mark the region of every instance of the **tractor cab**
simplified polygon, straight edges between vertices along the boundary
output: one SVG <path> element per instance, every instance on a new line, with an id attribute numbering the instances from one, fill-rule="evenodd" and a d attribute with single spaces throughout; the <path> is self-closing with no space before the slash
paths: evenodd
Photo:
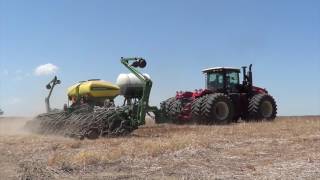
<path id="1" fill-rule="evenodd" d="M 227 67 L 216 67 L 212 68 L 209 68 L 202 71 L 205 75 L 206 83 L 206 88 L 215 92 L 224 92 L 222 93 L 229 92 L 237 92 L 239 88 L 240 82 L 239 77 L 240 69 Z"/>

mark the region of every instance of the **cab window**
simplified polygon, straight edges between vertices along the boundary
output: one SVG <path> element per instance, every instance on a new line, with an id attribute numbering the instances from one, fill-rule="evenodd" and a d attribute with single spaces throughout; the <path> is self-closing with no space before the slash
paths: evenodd
<path id="1" fill-rule="evenodd" d="M 212 73 L 208 74 L 207 80 L 208 88 L 212 87 L 216 89 L 224 88 L 223 87 L 223 74 L 221 73 Z"/>

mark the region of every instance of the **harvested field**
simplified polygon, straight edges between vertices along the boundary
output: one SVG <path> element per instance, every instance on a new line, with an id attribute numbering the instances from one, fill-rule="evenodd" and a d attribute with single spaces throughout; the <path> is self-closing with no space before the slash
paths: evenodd
<path id="1" fill-rule="evenodd" d="M 199 126 L 187 125 L 181 126 L 164 124 L 156 125 L 149 121 L 146 126 L 141 127 L 128 137 L 82 141 L 61 137 L 35 135 L 24 132 L 20 129 L 27 119 L 21 118 L 0 118 L 0 179 L 320 179 L 320 117 L 281 117 L 272 122 L 240 123 L 224 126 Z"/>

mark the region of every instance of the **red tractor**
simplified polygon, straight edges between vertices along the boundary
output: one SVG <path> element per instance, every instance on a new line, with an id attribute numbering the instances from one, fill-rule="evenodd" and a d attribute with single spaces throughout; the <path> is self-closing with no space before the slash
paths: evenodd
<path id="1" fill-rule="evenodd" d="M 206 79 L 206 89 L 195 90 L 194 92 L 185 91 L 187 92 L 177 92 L 175 97 L 170 98 L 160 103 L 160 112 L 155 122 L 159 123 L 170 122 L 180 124 L 192 123 L 203 124 L 227 124 L 233 122 L 237 122 L 240 118 L 245 121 L 256 120 L 274 120 L 277 114 L 277 106 L 273 97 L 269 94 L 267 90 L 259 87 L 253 86 L 252 77 L 251 64 L 247 73 L 246 70 L 247 67 L 242 67 L 243 71 L 243 81 L 241 84 L 239 79 L 240 69 L 236 68 L 229 68 L 223 67 L 209 68 L 202 71 L 205 75 Z"/>

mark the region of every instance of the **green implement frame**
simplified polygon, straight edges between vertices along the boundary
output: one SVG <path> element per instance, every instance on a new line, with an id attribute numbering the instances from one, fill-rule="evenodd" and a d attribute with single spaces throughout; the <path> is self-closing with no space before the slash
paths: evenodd
<path id="1" fill-rule="evenodd" d="M 133 58 L 121 58 L 121 63 L 131 72 L 140 80 L 142 81 L 144 85 L 143 87 L 143 91 L 141 99 L 139 100 L 135 118 L 133 121 L 133 123 L 139 126 L 145 124 L 145 120 L 146 114 L 149 112 L 153 112 L 156 117 L 159 111 L 157 107 L 155 106 L 149 106 L 149 99 L 151 91 L 152 85 L 152 80 L 141 73 L 137 68 L 143 68 L 147 65 L 145 59 L 139 57 L 135 57 Z"/>

